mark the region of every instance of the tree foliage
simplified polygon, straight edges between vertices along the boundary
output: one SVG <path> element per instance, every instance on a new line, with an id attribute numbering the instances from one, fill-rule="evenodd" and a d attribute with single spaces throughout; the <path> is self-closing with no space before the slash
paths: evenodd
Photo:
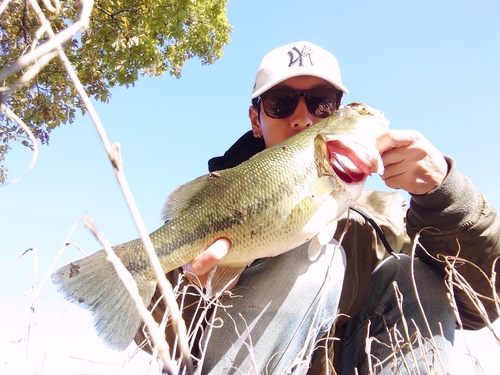
<path id="1" fill-rule="evenodd" d="M 231 27 L 226 16 L 226 0 L 95 0 L 88 30 L 76 35 L 64 46 L 64 50 L 89 96 L 97 101 L 106 102 L 110 99 L 110 89 L 118 85 L 132 86 L 140 75 L 160 76 L 166 72 L 180 78 L 182 68 L 186 60 L 197 56 L 203 64 L 211 64 L 223 55 L 223 48 L 230 40 Z M 48 144 L 50 132 L 61 125 L 72 123 L 78 110 L 85 114 L 85 108 L 75 91 L 59 59 L 55 58 L 26 86 L 11 92 L 4 100 L 5 104 L 23 120 L 42 144 Z M 47 34 L 35 35 L 41 25 L 25 0 L 11 0 L 0 18 L 0 70 L 8 66 L 32 49 L 34 45 L 40 45 L 48 40 Z M 24 131 L 0 111 L 0 163 L 4 162 L 5 156 L 11 147 L 9 142 L 19 142 L 28 147 L 32 146 Z M 56 16 L 44 9 L 53 30 L 56 34 L 68 27 L 78 17 L 78 2 L 60 0 L 61 10 Z M 15 81 L 25 72 L 21 71 L 10 76 L 0 86 L 6 87 Z M 7 170 L 4 165 L 0 165 L 0 182 L 4 182 Z"/>

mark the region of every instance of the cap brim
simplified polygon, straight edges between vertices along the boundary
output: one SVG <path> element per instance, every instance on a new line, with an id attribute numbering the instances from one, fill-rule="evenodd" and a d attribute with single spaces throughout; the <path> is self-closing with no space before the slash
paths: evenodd
<path id="1" fill-rule="evenodd" d="M 263 86 L 258 90 L 252 93 L 251 99 L 253 99 L 259 96 L 273 87 L 288 79 L 300 76 L 311 76 L 323 79 L 331 84 L 336 88 L 340 90 L 345 94 L 349 94 L 349 90 L 344 86 L 331 81 L 322 76 L 315 74 L 311 72 L 305 72 L 295 73 L 283 76 L 279 79 L 269 83 Z"/>

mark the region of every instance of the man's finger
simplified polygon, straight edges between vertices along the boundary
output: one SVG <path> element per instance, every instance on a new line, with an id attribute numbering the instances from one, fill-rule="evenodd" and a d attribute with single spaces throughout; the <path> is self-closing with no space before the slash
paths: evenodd
<path id="1" fill-rule="evenodd" d="M 387 151 L 395 148 L 408 146 L 419 140 L 421 136 L 419 132 L 411 130 L 391 130 L 378 137 L 377 141 L 376 146 L 380 153 L 382 154 Z"/>
<path id="2" fill-rule="evenodd" d="M 230 242 L 226 239 L 220 239 L 215 242 L 206 250 L 201 254 L 192 260 L 191 265 L 191 271 L 197 275 L 203 275 L 206 273 L 222 259 L 227 253 L 230 247 Z"/>

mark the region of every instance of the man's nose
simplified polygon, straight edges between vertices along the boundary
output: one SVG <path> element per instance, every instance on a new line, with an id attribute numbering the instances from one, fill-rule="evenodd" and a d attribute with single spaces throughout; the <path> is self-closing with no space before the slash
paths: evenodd
<path id="1" fill-rule="evenodd" d="M 313 117 L 309 111 L 305 102 L 304 97 L 300 97 L 296 108 L 294 112 L 290 118 L 290 125 L 294 128 L 300 129 L 308 127 L 313 124 Z"/>

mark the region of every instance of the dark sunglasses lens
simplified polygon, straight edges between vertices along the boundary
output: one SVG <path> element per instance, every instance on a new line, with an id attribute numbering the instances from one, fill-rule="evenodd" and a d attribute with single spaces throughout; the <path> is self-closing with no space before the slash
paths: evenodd
<path id="1" fill-rule="evenodd" d="M 292 92 L 279 90 L 267 92 L 263 100 L 263 108 L 266 115 L 272 118 L 280 119 L 285 118 L 291 115 L 295 110 L 298 100 L 298 95 Z"/>
<path id="2" fill-rule="evenodd" d="M 331 115 L 337 108 L 337 93 L 333 90 L 312 90 L 305 95 L 306 104 L 310 113 L 314 116 L 321 118 L 325 118 Z"/>
<path id="3" fill-rule="evenodd" d="M 329 116 L 337 109 L 338 93 L 335 89 L 314 89 L 305 91 L 300 93 L 295 91 L 283 90 L 269 90 L 262 98 L 264 111 L 269 118 L 282 119 L 288 117 L 293 114 L 297 106 L 299 96 L 304 95 L 307 107 L 309 111 L 314 117 L 325 118 Z"/>

